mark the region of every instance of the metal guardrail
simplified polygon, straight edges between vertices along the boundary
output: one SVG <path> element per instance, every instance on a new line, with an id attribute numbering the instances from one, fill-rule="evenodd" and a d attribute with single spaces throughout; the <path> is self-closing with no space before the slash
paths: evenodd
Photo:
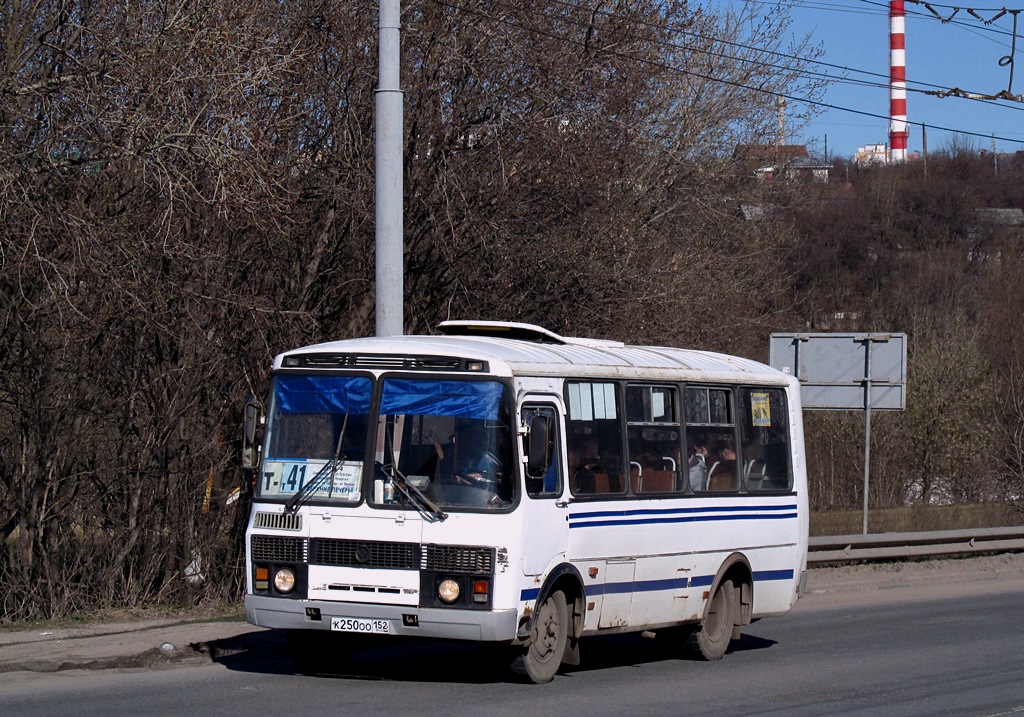
<path id="1" fill-rule="evenodd" d="M 809 538 L 808 563 L 833 563 L 878 560 L 893 560 L 963 554 L 1024 551 L 1024 526 L 1016 527 L 925 532 L 865 534 L 838 536 L 818 536 Z"/>

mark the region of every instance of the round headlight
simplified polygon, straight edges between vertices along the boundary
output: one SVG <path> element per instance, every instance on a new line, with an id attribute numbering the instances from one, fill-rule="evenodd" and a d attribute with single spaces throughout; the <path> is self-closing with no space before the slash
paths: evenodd
<path id="1" fill-rule="evenodd" d="M 448 604 L 454 603 L 458 600 L 460 593 L 460 587 L 457 581 L 449 578 L 442 581 L 438 587 L 438 597 L 444 602 Z"/>
<path id="2" fill-rule="evenodd" d="M 273 583 L 276 589 L 279 593 L 289 593 L 295 588 L 296 579 L 293 570 L 286 568 L 281 568 L 275 572 Z"/>

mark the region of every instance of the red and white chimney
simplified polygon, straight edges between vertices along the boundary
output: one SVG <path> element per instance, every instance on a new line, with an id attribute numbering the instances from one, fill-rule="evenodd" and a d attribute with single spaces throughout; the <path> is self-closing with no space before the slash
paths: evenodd
<path id="1" fill-rule="evenodd" d="M 905 0 L 891 0 L 889 13 L 890 35 L 890 122 L 889 131 L 891 152 L 889 160 L 893 163 L 906 162 L 908 138 L 906 87 L 905 17 Z"/>

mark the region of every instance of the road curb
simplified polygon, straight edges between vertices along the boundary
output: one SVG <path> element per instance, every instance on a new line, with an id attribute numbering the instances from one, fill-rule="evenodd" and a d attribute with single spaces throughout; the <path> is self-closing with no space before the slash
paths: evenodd
<path id="1" fill-rule="evenodd" d="M 87 634 L 74 634 L 74 630 L 7 633 L 0 644 L 0 674 L 19 671 L 40 672 L 55 672 L 73 670 L 150 669 L 177 665 L 210 663 L 259 646 L 252 637 L 267 631 L 242 622 L 179 623 L 150 625 L 144 621 L 133 628 L 129 623 L 116 630 L 103 630 L 103 625 L 90 627 Z"/>

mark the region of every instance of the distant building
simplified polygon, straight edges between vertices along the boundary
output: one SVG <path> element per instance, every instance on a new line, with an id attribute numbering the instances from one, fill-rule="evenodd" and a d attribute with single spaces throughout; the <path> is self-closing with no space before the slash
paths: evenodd
<path id="1" fill-rule="evenodd" d="M 793 181 L 805 181 L 827 183 L 829 176 L 829 166 L 811 159 L 805 145 L 789 145 L 772 144 L 768 145 L 738 145 L 734 151 L 733 159 L 739 163 L 744 174 L 752 174 L 765 183 L 778 180 Z"/>
<path id="2" fill-rule="evenodd" d="M 873 165 L 884 165 L 892 163 L 892 158 L 890 149 L 887 144 L 871 144 L 859 148 L 855 156 L 855 161 L 858 167 L 863 167 Z M 917 149 L 912 152 L 906 153 L 904 161 L 911 162 L 921 159 L 921 153 Z"/>
<path id="3" fill-rule="evenodd" d="M 804 181 L 810 181 L 818 183 L 827 183 L 829 180 L 830 166 L 809 157 L 800 157 L 793 160 L 786 168 L 786 172 L 787 178 L 793 178 Z"/>
<path id="4" fill-rule="evenodd" d="M 867 166 L 877 164 L 888 164 L 889 158 L 888 144 L 872 144 L 859 148 L 855 156 L 855 161 L 858 167 Z"/>

